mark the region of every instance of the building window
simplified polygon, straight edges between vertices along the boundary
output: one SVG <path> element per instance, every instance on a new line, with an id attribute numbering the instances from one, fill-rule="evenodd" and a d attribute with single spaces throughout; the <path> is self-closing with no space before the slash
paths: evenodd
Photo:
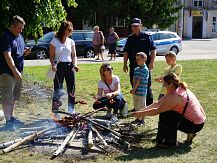
<path id="1" fill-rule="evenodd" d="M 203 0 L 193 0 L 193 7 L 203 7 Z"/>
<path id="2" fill-rule="evenodd" d="M 212 28 L 212 32 L 216 32 L 216 17 L 213 17 Z"/>

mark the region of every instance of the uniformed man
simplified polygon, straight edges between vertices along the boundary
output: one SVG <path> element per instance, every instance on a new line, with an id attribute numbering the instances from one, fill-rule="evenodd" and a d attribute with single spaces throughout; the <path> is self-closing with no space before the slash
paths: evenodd
<path id="1" fill-rule="evenodd" d="M 146 65 L 148 66 L 149 70 L 153 69 L 156 55 L 156 47 L 151 36 L 141 31 L 142 26 L 141 19 L 137 18 L 134 18 L 131 25 L 133 34 L 129 35 L 127 39 L 127 41 L 124 48 L 124 63 L 123 70 L 124 72 L 128 72 L 128 64 L 127 66 L 128 58 L 130 63 L 129 66 L 130 70 L 129 75 L 130 73 L 130 79 L 131 85 L 133 85 L 133 81 L 134 69 L 138 66 L 136 62 L 136 55 L 138 52 L 142 52 L 146 53 L 147 57 Z M 153 96 L 151 88 L 151 71 L 149 71 L 148 87 L 147 94 L 146 104 L 147 106 L 153 103 Z"/>

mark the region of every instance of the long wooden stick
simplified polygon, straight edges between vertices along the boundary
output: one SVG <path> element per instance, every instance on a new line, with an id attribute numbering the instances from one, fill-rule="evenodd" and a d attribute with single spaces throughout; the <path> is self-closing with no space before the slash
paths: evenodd
<path id="1" fill-rule="evenodd" d="M 122 138 L 120 133 L 113 130 L 102 125 L 95 122 L 89 118 L 86 118 L 86 120 L 92 123 L 92 124 L 102 128 L 106 130 L 111 132 L 119 141 L 123 143 L 129 148 L 130 147 L 130 143 L 126 141 Z"/>
<path id="2" fill-rule="evenodd" d="M 57 128 L 55 127 L 51 127 L 53 128 L 48 128 L 41 131 L 39 131 L 31 135 L 25 137 L 19 141 L 14 144 L 10 145 L 10 146 L 4 149 L 3 148 L 3 153 L 5 153 L 9 152 L 13 150 L 17 147 L 28 142 L 33 140 L 46 132 L 52 129 Z"/>
<path id="3" fill-rule="evenodd" d="M 23 138 L 19 138 L 11 141 L 5 142 L 1 144 L 0 145 L 0 149 L 6 148 L 7 147 L 21 140 Z"/>
<path id="4" fill-rule="evenodd" d="M 130 148 L 130 143 L 124 140 L 123 138 L 119 137 L 116 135 L 112 133 L 111 135 L 121 143 L 124 143 L 122 144 L 126 145 L 127 148 Z"/>
<path id="5" fill-rule="evenodd" d="M 35 131 L 42 130 L 46 127 L 30 127 L 28 128 L 20 128 L 20 130 L 25 131 Z"/>
<path id="6" fill-rule="evenodd" d="M 91 127 L 90 126 L 88 133 L 88 146 L 90 149 L 94 146 L 93 141 L 93 135 Z"/>
<path id="7" fill-rule="evenodd" d="M 113 130 L 98 123 L 94 121 L 89 118 L 85 118 L 85 120 L 86 120 L 92 123 L 92 124 L 104 129 L 109 131 L 119 137 L 121 137 L 121 134 Z"/>
<path id="8" fill-rule="evenodd" d="M 71 139 L 72 142 L 78 132 L 80 128 L 80 125 L 77 129 L 75 128 L 72 129 L 72 130 L 65 139 L 59 148 L 54 152 L 52 157 L 57 157 L 63 150 L 67 144 Z"/>
<path id="9" fill-rule="evenodd" d="M 91 125 L 92 130 L 96 133 L 97 136 L 100 140 L 105 148 L 109 147 L 108 146 L 108 145 L 104 139 L 96 129 L 92 126 Z"/>
<path id="10" fill-rule="evenodd" d="M 86 113 L 79 117 L 82 118 L 80 119 L 91 116 L 101 110 L 104 110 L 104 108 L 101 108 L 97 109 L 93 111 Z M 57 111 L 54 112 L 57 113 L 68 115 L 73 117 L 75 115 L 61 110 L 57 110 Z"/>

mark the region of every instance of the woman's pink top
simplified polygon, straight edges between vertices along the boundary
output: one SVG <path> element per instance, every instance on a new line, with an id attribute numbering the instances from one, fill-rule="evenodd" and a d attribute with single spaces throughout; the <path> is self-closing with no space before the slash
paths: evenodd
<path id="1" fill-rule="evenodd" d="M 187 100 L 187 96 L 186 91 L 187 91 L 189 98 L 189 102 L 186 111 L 184 115 L 185 118 L 191 121 L 195 124 L 201 124 L 205 122 L 206 116 L 204 111 L 198 100 L 194 94 L 189 90 L 187 89 L 188 90 L 183 89 L 185 88 L 179 87 L 174 91 L 170 93 L 175 94 L 176 94 L 182 97 L 183 100 L 178 103 L 176 107 L 172 109 L 172 110 L 177 112 L 181 114 L 182 114 L 184 108 Z"/>

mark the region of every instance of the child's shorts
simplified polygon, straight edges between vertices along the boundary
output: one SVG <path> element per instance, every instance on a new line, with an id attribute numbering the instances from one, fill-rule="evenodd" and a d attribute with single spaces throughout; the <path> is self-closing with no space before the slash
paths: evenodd
<path id="1" fill-rule="evenodd" d="M 146 96 L 143 96 L 133 95 L 133 101 L 135 110 L 137 110 L 137 111 L 142 109 L 146 107 Z"/>

